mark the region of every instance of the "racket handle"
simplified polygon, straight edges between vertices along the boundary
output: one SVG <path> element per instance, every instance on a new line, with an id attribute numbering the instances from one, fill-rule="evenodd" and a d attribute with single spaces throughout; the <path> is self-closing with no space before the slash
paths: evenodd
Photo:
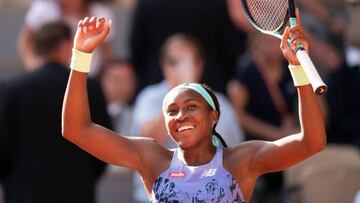
<path id="1" fill-rule="evenodd" d="M 323 82 L 316 69 L 309 56 L 305 50 L 299 49 L 298 50 L 296 53 L 298 59 L 305 72 L 309 79 L 311 83 L 312 87 L 314 91 L 317 95 L 321 95 L 325 93 L 326 93 L 327 89 L 328 89 L 326 84 Z"/>

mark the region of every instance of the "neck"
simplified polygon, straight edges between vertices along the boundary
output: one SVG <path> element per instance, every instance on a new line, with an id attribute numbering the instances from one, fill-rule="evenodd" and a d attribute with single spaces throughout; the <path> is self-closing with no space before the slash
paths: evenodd
<path id="1" fill-rule="evenodd" d="M 181 159 L 186 165 L 191 166 L 197 166 L 206 164 L 210 162 L 214 156 L 216 152 L 216 149 L 212 144 L 211 147 L 204 148 L 198 147 L 191 149 L 185 149 L 179 148 L 180 150 L 179 149 Z"/>

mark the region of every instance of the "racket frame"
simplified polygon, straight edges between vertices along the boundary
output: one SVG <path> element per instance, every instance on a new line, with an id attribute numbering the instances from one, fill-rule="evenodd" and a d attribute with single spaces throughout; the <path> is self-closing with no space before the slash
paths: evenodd
<path id="1" fill-rule="evenodd" d="M 323 82 L 316 69 L 314 65 L 304 48 L 300 43 L 296 48 L 296 54 L 299 61 L 309 79 L 313 89 L 316 94 L 321 95 L 327 92 L 327 85 Z M 249 22 L 258 30 L 263 33 L 282 39 L 281 30 L 283 30 L 288 21 L 291 27 L 296 26 L 297 24 L 295 13 L 295 5 L 294 0 L 288 0 L 288 5 L 287 14 L 286 14 L 282 24 L 272 31 L 265 30 L 256 24 L 254 18 L 250 15 L 250 11 L 247 5 L 244 0 L 240 0 L 241 3 Z M 291 44 L 290 40 L 288 40 L 288 43 Z"/>

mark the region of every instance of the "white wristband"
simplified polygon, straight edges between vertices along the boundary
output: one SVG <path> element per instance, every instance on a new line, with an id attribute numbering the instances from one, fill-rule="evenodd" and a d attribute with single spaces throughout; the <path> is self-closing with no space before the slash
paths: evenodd
<path id="1" fill-rule="evenodd" d="M 293 78 L 294 86 L 296 86 L 296 87 L 305 85 L 310 84 L 310 82 L 308 78 L 301 65 L 290 65 L 288 66 L 292 77 Z"/>
<path id="2" fill-rule="evenodd" d="M 90 71 L 90 67 L 92 59 L 92 53 L 88 53 L 82 52 L 73 48 L 72 51 L 72 56 L 71 61 L 70 68 L 79 72 L 85 73 L 89 73 Z"/>

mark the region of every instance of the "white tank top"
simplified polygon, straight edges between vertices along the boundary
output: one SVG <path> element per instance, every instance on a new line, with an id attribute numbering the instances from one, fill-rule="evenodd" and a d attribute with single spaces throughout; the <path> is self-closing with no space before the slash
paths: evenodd
<path id="1" fill-rule="evenodd" d="M 244 201 L 243 195 L 238 184 L 234 178 L 222 165 L 223 152 L 222 148 L 217 148 L 216 153 L 212 160 L 207 164 L 199 166 L 188 166 L 180 160 L 178 149 L 175 150 L 173 156 L 170 167 L 157 178 L 153 186 L 151 198 L 151 203 L 189 203 L 229 203 L 227 202 L 243 203 Z"/>

